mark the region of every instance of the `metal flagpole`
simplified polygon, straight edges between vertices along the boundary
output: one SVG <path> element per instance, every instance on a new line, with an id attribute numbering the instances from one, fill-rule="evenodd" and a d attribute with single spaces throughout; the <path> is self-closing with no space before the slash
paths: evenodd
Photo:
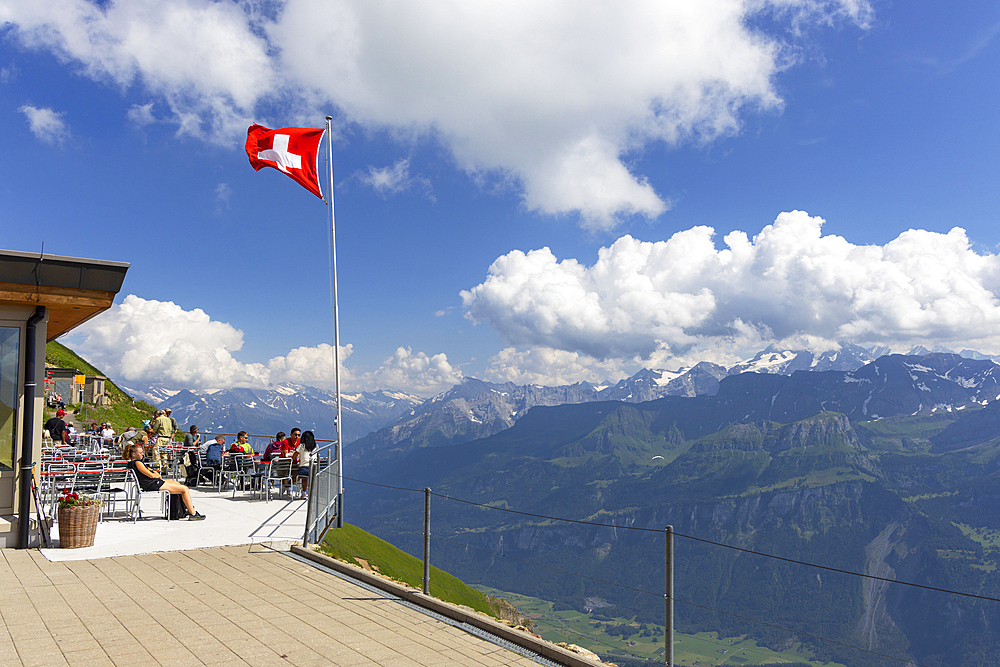
<path id="1" fill-rule="evenodd" d="M 332 312 L 334 340 L 333 355 L 336 401 L 336 439 L 335 454 L 337 461 L 337 528 L 343 528 L 343 470 L 341 408 L 341 394 L 339 360 L 339 328 L 337 284 L 334 197 L 334 184 L 331 116 L 326 116 L 326 128 L 328 143 L 329 183 L 329 202 L 331 233 L 331 247 L 333 306 Z"/>

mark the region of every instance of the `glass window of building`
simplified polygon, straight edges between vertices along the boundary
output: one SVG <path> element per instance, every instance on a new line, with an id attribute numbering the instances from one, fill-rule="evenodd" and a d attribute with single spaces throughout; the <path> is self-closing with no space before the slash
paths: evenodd
<path id="1" fill-rule="evenodd" d="M 0 326 L 0 470 L 12 470 L 15 447 L 18 388 L 20 328 Z"/>

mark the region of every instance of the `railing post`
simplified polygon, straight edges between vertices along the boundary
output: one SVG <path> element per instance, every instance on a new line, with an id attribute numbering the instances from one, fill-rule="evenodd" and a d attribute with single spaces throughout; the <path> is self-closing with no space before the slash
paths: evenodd
<path id="1" fill-rule="evenodd" d="M 336 524 L 338 528 L 343 528 L 344 521 L 343 498 L 344 494 L 342 462 L 341 458 L 342 454 L 341 445 L 339 439 L 340 437 L 338 428 L 338 441 L 335 446 L 335 455 L 337 459 L 337 514 Z"/>
<path id="2" fill-rule="evenodd" d="M 674 595 L 673 588 L 673 569 L 674 565 L 673 550 L 673 527 L 669 524 L 665 529 L 665 646 L 665 666 L 674 667 L 673 616 L 673 599 Z"/>
<path id="3" fill-rule="evenodd" d="M 430 521 L 429 517 L 430 511 L 430 497 L 431 489 L 425 486 L 424 493 L 424 530 L 423 587 L 422 591 L 425 595 L 429 595 L 429 585 L 430 565 L 429 561 L 430 547 Z"/>
<path id="4" fill-rule="evenodd" d="M 318 508 L 318 502 L 314 504 L 313 499 L 317 497 L 317 489 L 316 485 L 318 462 L 311 464 L 308 486 L 309 492 L 306 497 L 306 514 L 305 531 L 303 541 L 303 548 L 308 548 L 312 527 L 316 520 L 316 515 Z"/>

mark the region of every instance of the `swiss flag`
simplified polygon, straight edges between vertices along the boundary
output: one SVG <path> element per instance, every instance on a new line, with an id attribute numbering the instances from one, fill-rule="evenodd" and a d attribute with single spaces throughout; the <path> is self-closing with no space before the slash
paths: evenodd
<path id="1" fill-rule="evenodd" d="M 255 124 L 249 127 L 245 147 L 251 165 L 258 171 L 264 167 L 271 167 L 280 170 L 318 197 L 323 197 L 318 178 L 318 161 L 319 147 L 325 130 L 321 129 L 290 127 L 271 129 Z"/>

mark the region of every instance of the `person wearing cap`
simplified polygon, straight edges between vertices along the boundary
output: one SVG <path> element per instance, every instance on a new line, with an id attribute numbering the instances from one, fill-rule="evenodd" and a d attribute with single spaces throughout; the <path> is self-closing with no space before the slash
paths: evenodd
<path id="1" fill-rule="evenodd" d="M 125 444 L 134 444 L 138 442 L 142 442 L 146 443 L 151 442 L 154 440 L 152 428 L 148 426 L 141 430 L 132 431 L 130 436 L 127 432 L 125 435 Z"/>
<path id="2" fill-rule="evenodd" d="M 152 445 L 150 454 L 152 461 L 159 463 L 161 469 L 166 469 L 167 463 L 167 455 L 166 448 L 169 444 L 173 433 L 173 425 L 170 419 L 165 415 L 163 410 L 157 410 L 154 414 L 154 419 L 151 425 L 155 439 Z"/>
<path id="3" fill-rule="evenodd" d="M 62 418 L 66 413 L 62 410 L 58 410 L 55 416 L 46 421 L 43 428 L 49 432 L 50 436 L 54 442 L 63 442 L 66 425 Z"/>

